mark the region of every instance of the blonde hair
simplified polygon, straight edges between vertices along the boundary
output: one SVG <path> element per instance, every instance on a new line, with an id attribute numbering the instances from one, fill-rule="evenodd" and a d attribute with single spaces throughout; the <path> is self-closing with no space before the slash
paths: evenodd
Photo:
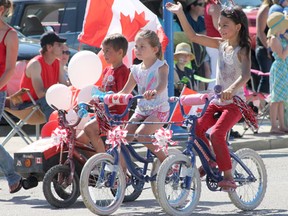
<path id="1" fill-rule="evenodd" d="M 3 16 L 7 15 L 11 15 L 13 10 L 12 4 L 13 5 L 11 0 L 0 0 L 0 6 L 4 6 L 4 14 L 3 12 L 2 16 L 5 15 Z"/>
<path id="2" fill-rule="evenodd" d="M 158 36 L 154 31 L 150 30 L 142 30 L 137 33 L 135 38 L 140 38 L 147 39 L 149 43 L 152 47 L 158 47 L 158 52 L 156 53 L 156 57 L 161 60 L 163 56 L 162 55 L 162 46 L 161 44 Z"/>

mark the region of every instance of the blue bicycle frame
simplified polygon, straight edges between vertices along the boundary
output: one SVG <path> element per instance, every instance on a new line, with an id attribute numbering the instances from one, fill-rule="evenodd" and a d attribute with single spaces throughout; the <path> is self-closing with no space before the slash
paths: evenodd
<path id="1" fill-rule="evenodd" d="M 209 189 L 214 191 L 218 188 L 213 183 L 217 183 L 223 179 L 221 172 L 217 169 L 218 170 L 212 169 L 209 165 L 209 161 L 217 162 L 214 155 L 205 143 L 200 138 L 196 136 L 195 131 L 196 123 L 197 119 L 203 116 L 206 111 L 208 106 L 210 102 L 214 98 L 210 99 L 206 99 L 204 107 L 200 115 L 199 116 L 195 115 L 187 115 L 184 110 L 183 106 L 180 102 L 181 113 L 185 119 L 184 124 L 189 127 L 188 140 L 186 143 L 186 148 L 182 153 L 191 157 L 191 163 L 193 168 L 196 163 L 196 156 L 193 151 L 194 148 L 198 155 L 204 170 L 207 175 L 206 182 Z M 248 178 L 246 179 L 241 178 L 237 178 L 237 171 L 235 171 L 235 176 L 234 180 L 239 183 L 248 181 L 250 182 L 254 182 L 257 180 L 251 171 L 238 157 L 230 148 L 230 157 L 239 163 L 244 170 L 248 173 Z M 192 178 L 187 176 L 186 185 L 186 189 L 190 189 Z M 227 145 L 230 146 L 229 142 L 227 140 Z M 211 182 L 212 184 L 208 184 Z"/>

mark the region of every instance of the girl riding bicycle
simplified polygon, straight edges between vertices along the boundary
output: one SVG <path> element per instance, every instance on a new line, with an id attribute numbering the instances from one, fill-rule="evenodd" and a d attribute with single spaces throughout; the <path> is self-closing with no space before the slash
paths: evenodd
<path id="1" fill-rule="evenodd" d="M 216 157 L 216 161 L 220 170 L 224 172 L 224 179 L 217 184 L 224 191 L 229 191 L 237 188 L 231 171 L 232 167 L 229 151 L 226 141 L 226 134 L 242 117 L 241 113 L 237 106 L 233 102 L 232 97 L 236 95 L 245 100 L 243 88 L 246 83 L 250 78 L 250 70 L 251 66 L 250 55 L 251 44 L 249 39 L 248 22 L 246 15 L 240 7 L 232 5 L 223 7 L 218 23 L 218 30 L 222 38 L 214 38 L 199 34 L 196 34 L 187 20 L 183 11 L 181 3 L 174 4 L 168 1 L 166 8 L 177 15 L 184 31 L 191 42 L 198 43 L 205 46 L 219 49 L 218 67 L 216 70 L 216 85 L 222 85 L 222 90 L 220 100 L 215 100 L 211 102 L 203 116 L 197 120 L 196 129 L 196 135 L 199 137 L 209 146 L 209 142 L 205 135 L 206 131 L 213 126 L 211 133 L 211 141 Z M 214 119 L 214 113 L 222 113 L 218 119 Z"/>
<path id="2" fill-rule="evenodd" d="M 154 133 L 158 129 L 162 127 L 162 123 L 155 123 L 157 122 L 163 122 L 167 121 L 169 114 L 168 91 L 167 87 L 168 83 L 168 66 L 166 62 L 162 60 L 162 55 L 161 44 L 157 35 L 154 31 L 148 30 L 143 30 L 138 32 L 135 39 L 135 56 L 143 62 L 137 65 L 132 65 L 130 75 L 126 84 L 120 92 L 126 94 L 131 93 L 137 83 L 138 93 L 143 95 L 145 99 L 141 99 L 138 103 L 135 112 L 129 121 L 134 122 L 144 121 L 142 125 L 134 124 L 128 124 L 126 128 L 129 134 L 135 134 L 135 137 L 126 137 L 128 142 L 132 141 L 134 138 L 141 143 L 142 142 L 151 142 L 151 138 L 137 135 L 149 135 Z M 156 146 L 147 143 L 146 147 L 152 151 L 159 159 L 161 162 L 167 157 L 163 151 L 156 151 Z M 156 122 L 153 124 L 145 124 L 145 122 Z"/>

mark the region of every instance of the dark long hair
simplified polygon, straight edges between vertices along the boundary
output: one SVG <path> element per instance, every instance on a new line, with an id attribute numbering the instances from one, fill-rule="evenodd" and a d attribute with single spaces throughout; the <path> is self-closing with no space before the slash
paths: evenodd
<path id="1" fill-rule="evenodd" d="M 229 7 L 224 7 L 221 12 L 221 15 L 232 20 L 235 24 L 241 24 L 241 28 L 239 32 L 239 45 L 241 48 L 245 48 L 247 51 L 247 55 L 250 51 L 251 47 L 251 42 L 249 34 L 248 24 L 248 20 L 246 15 L 242 9 L 238 6 L 231 6 Z"/>

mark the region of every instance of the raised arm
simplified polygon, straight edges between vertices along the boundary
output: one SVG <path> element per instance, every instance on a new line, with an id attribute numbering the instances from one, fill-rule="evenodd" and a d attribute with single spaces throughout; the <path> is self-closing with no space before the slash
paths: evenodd
<path id="1" fill-rule="evenodd" d="M 213 27 L 216 29 L 218 29 L 218 22 L 221 12 L 221 6 L 218 4 L 212 4 L 209 9 L 208 12 L 208 14 L 212 17 Z"/>
<path id="2" fill-rule="evenodd" d="M 194 42 L 208 47 L 217 48 L 219 47 L 219 43 L 223 40 L 222 39 L 209 37 L 205 35 L 199 34 L 196 33 L 189 23 L 186 17 L 182 7 L 182 4 L 179 2 L 176 4 L 169 2 L 165 4 L 165 6 L 167 10 L 177 15 L 177 16 L 186 35 L 188 39 L 192 42 Z"/>

